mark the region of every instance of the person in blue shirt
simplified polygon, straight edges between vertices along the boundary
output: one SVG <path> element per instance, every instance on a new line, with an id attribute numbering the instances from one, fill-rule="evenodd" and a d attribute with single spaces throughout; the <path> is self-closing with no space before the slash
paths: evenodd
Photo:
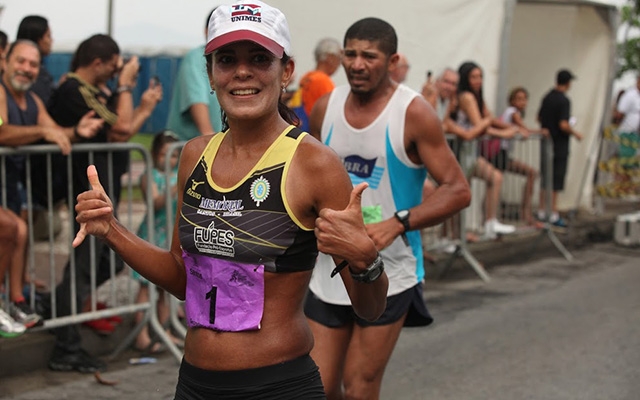
<path id="1" fill-rule="evenodd" d="M 217 97 L 211 90 L 206 68 L 206 62 L 204 56 L 204 44 L 189 51 L 184 57 L 180 65 L 176 79 L 174 83 L 169 110 L 167 128 L 176 133 L 180 139 L 185 141 L 201 135 L 207 135 L 221 131 L 222 127 L 220 106 Z M 205 26 L 205 36 L 206 38 L 208 23 L 212 11 L 208 15 Z"/>

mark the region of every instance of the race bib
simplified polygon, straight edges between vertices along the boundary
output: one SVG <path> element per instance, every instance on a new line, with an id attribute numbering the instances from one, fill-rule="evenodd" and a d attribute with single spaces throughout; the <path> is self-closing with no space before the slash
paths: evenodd
<path id="1" fill-rule="evenodd" d="M 383 220 L 382 215 L 382 207 L 379 205 L 375 205 L 373 206 L 363 206 L 362 209 L 363 219 L 365 224 L 369 224 L 381 222 Z"/>
<path id="2" fill-rule="evenodd" d="M 257 265 L 243 264 L 201 255 L 192 254 L 183 251 L 183 257 L 187 277 L 185 307 L 187 323 L 188 327 L 204 327 L 216 330 L 233 332 L 259 329 L 264 310 L 264 265 Z"/>

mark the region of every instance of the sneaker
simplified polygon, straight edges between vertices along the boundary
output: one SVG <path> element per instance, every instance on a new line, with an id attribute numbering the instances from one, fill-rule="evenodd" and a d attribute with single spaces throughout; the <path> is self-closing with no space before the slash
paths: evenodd
<path id="1" fill-rule="evenodd" d="M 456 244 L 452 243 L 451 243 L 442 248 L 442 251 L 447 254 L 453 254 L 458 250 L 458 246 Z"/>
<path id="2" fill-rule="evenodd" d="M 26 331 L 26 327 L 22 324 L 16 321 L 7 313 L 0 307 L 0 337 L 11 338 L 19 336 Z"/>
<path id="3" fill-rule="evenodd" d="M 58 371 L 77 371 L 83 373 L 89 373 L 102 372 L 106 370 L 106 364 L 102 361 L 90 355 L 83 349 L 79 349 L 77 352 L 69 353 L 56 348 L 53 353 L 49 361 L 48 365 L 51 370 Z"/>
<path id="4" fill-rule="evenodd" d="M 33 310 L 26 301 L 21 301 L 19 302 L 11 302 L 9 308 L 11 317 L 16 321 L 22 324 L 27 328 L 31 328 L 43 323 L 41 316 L 34 312 Z"/>
<path id="5" fill-rule="evenodd" d="M 554 225 L 556 227 L 565 228 L 567 227 L 567 223 L 566 222 L 563 218 L 559 217 L 558 218 L 553 221 L 552 220 L 552 225 Z"/>
<path id="6" fill-rule="evenodd" d="M 485 229 L 496 234 L 510 234 L 515 232 L 516 230 L 515 226 L 500 223 L 497 219 L 490 219 L 485 224 Z"/>

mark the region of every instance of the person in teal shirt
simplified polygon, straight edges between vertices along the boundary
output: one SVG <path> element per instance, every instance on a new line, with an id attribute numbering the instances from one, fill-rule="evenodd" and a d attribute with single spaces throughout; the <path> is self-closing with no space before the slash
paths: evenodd
<path id="1" fill-rule="evenodd" d="M 184 57 L 180 65 L 173 89 L 169 110 L 167 128 L 176 133 L 180 139 L 185 141 L 201 135 L 213 134 L 222 130 L 221 111 L 216 95 L 211 90 L 206 68 L 206 63 L 204 55 L 204 44 L 189 51 Z M 209 16 L 206 21 L 205 32 L 206 37 Z"/>

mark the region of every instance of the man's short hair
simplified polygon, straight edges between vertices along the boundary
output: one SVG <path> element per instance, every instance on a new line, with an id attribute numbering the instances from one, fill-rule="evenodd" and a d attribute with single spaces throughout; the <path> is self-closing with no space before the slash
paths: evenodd
<path id="1" fill-rule="evenodd" d="M 34 42 L 30 40 L 26 39 L 21 39 L 14 41 L 9 47 L 9 49 L 7 53 L 6 58 L 8 60 L 12 54 L 16 46 L 23 44 L 31 46 L 38 50 L 38 55 L 39 53 L 39 49 L 38 45 Z"/>
<path id="2" fill-rule="evenodd" d="M 7 34 L 3 31 L 0 31 L 0 51 L 4 51 L 8 43 L 8 38 Z"/>
<path id="3" fill-rule="evenodd" d="M 120 55 L 120 50 L 117 44 L 110 36 L 102 34 L 96 34 L 83 41 L 78 47 L 73 57 L 72 70 L 74 70 L 79 67 L 84 67 L 90 65 L 95 59 L 99 59 L 102 61 L 108 61 L 115 55 Z"/>
<path id="4" fill-rule="evenodd" d="M 438 79 L 442 79 L 446 73 L 450 72 L 456 74 L 454 75 L 458 76 L 458 71 L 451 67 L 447 66 L 448 67 L 443 68 L 438 76 Z"/>
<path id="5" fill-rule="evenodd" d="M 314 55 L 316 62 L 324 61 L 329 55 L 333 55 L 340 56 L 341 50 L 341 45 L 336 39 L 332 38 L 325 38 L 320 40 L 316 46 L 314 51 Z"/>
<path id="6" fill-rule="evenodd" d="M 570 71 L 566 69 L 561 69 L 563 70 L 558 71 L 556 78 L 556 84 L 561 85 L 563 85 L 568 83 L 572 80 L 576 78 Z"/>
<path id="7" fill-rule="evenodd" d="M 360 20 L 351 25 L 346 32 L 343 45 L 346 46 L 346 42 L 351 39 L 364 40 L 373 42 L 377 41 L 382 52 L 389 56 L 397 53 L 397 47 L 398 39 L 394 28 L 387 22 L 378 18 L 372 17 L 368 17 Z"/>

